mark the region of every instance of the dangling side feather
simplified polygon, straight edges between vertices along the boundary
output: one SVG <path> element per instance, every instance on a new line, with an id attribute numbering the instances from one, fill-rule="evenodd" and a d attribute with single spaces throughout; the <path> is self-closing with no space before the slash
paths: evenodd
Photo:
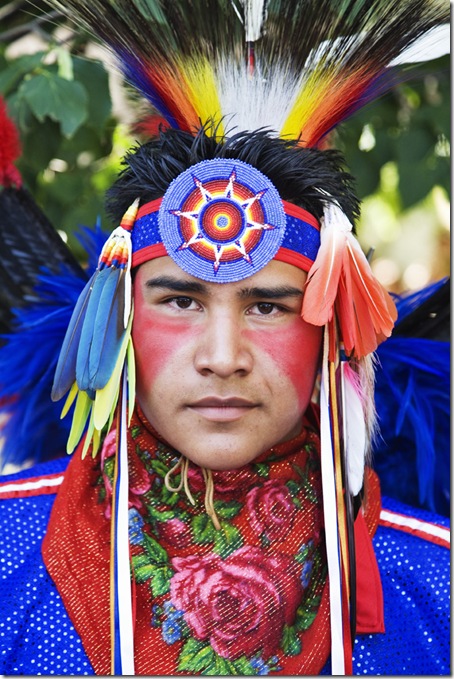
<path id="1" fill-rule="evenodd" d="M 363 482 L 365 459 L 367 447 L 367 440 L 365 414 L 363 408 L 358 374 L 352 369 L 347 361 L 341 361 L 342 398 L 343 404 L 343 429 L 348 487 L 349 492 L 353 495 L 357 495 L 361 489 Z"/>
<path id="2" fill-rule="evenodd" d="M 321 244 L 315 261 L 308 275 L 302 307 L 302 316 L 306 322 L 316 325 L 324 325 L 330 320 L 335 309 L 339 321 L 341 338 L 347 355 L 359 358 L 373 352 L 384 338 L 390 336 L 397 314 L 393 301 L 378 280 L 374 277 L 366 258 L 352 233 L 352 226 L 343 212 L 335 204 L 326 204 L 321 232 Z"/>

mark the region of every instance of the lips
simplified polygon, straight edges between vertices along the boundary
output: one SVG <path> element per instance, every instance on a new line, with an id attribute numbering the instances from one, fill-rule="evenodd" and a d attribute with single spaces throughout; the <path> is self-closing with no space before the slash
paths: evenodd
<path id="1" fill-rule="evenodd" d="M 233 422 L 240 419 L 259 406 L 259 404 L 240 397 L 232 397 L 224 398 L 213 396 L 209 396 L 201 399 L 188 405 L 188 408 L 192 411 L 206 419 L 213 422 Z"/>

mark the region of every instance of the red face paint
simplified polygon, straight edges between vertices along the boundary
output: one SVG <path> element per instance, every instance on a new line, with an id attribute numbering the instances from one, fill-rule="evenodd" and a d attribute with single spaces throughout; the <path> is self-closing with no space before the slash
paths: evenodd
<path id="1" fill-rule="evenodd" d="M 285 332 L 282 328 L 259 330 L 246 330 L 246 334 L 253 343 L 269 355 L 282 374 L 286 375 L 291 380 L 298 397 L 299 404 L 304 410 L 307 405 L 313 390 L 318 363 L 318 358 L 321 348 L 321 328 L 308 324 L 301 318 L 296 318 L 293 322 L 285 327 Z"/>
<path id="2" fill-rule="evenodd" d="M 140 287 L 134 291 L 134 316 L 132 330 L 132 338 L 134 344 L 138 378 L 139 376 L 138 390 L 145 392 L 150 390 L 160 372 L 172 356 L 186 344 L 190 338 L 194 337 L 196 331 L 192 325 L 182 319 L 174 318 L 169 319 L 157 309 L 147 305 Z"/>

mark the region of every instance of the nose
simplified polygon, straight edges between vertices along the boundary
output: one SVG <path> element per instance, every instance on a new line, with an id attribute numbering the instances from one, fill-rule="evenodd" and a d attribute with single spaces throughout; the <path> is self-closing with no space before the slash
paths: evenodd
<path id="1" fill-rule="evenodd" d="M 225 378 L 236 373 L 246 375 L 252 370 L 253 358 L 248 341 L 242 334 L 241 322 L 234 314 L 224 313 L 215 313 L 208 316 L 205 322 L 204 330 L 199 339 L 195 356 L 195 366 L 197 371 L 205 375 L 212 374 Z"/>

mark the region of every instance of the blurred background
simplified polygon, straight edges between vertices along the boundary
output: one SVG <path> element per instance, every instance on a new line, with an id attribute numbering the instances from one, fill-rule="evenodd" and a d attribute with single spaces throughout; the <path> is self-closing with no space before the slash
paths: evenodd
<path id="1" fill-rule="evenodd" d="M 135 125 L 142 105 L 124 88 L 108 54 L 87 35 L 70 27 L 62 16 L 38 0 L 0 1 L 0 92 L 6 100 L 9 112 L 19 128 L 23 154 L 18 164 L 25 184 L 50 220 L 81 259 L 83 254 L 72 232 L 79 225 L 94 225 L 98 215 L 105 230 L 111 229 L 103 208 L 104 193 L 120 169 L 121 156 L 136 142 L 145 140 Z M 395 292 L 416 290 L 449 274 L 450 256 L 449 222 L 450 150 L 450 93 L 449 56 L 420 66 L 409 81 L 341 126 L 332 142 L 344 152 L 349 169 L 356 179 L 358 195 L 363 199 L 362 215 L 358 225 L 358 234 L 364 250 L 374 249 L 372 264 L 377 276 L 388 289 Z"/>

